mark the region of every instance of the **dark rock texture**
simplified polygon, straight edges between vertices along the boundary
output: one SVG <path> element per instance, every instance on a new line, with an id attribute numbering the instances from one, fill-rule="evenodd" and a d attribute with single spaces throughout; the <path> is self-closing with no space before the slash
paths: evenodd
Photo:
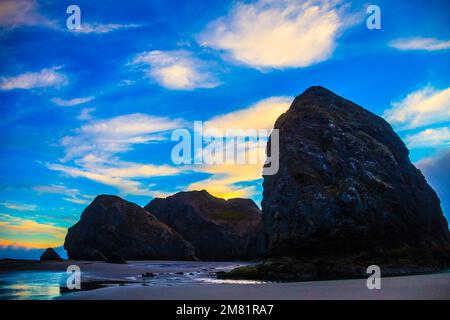
<path id="1" fill-rule="evenodd" d="M 69 229 L 65 239 L 64 247 L 67 251 L 69 259 L 100 260 L 114 262 L 122 262 L 122 259 L 129 260 L 149 260 L 153 259 L 172 260 L 190 260 L 195 259 L 193 247 L 176 232 L 159 221 L 151 214 L 138 205 L 124 200 L 116 196 L 100 195 L 84 210 L 79 221 Z"/>
<path id="2" fill-rule="evenodd" d="M 164 199 L 157 198 L 151 201 L 145 208 L 163 222 L 175 230 L 194 246 L 196 256 L 203 260 L 224 260 L 251 259 L 261 256 L 264 251 L 264 239 L 261 227 L 261 214 L 259 208 L 252 200 L 239 198 L 226 200 L 214 197 L 204 190 L 200 191 L 181 192 Z"/>
<path id="3" fill-rule="evenodd" d="M 59 261 L 63 260 L 56 251 L 52 248 L 47 248 L 42 254 L 40 257 L 40 261 Z"/>
<path id="4" fill-rule="evenodd" d="M 126 262 L 124 258 L 120 255 L 114 252 L 111 252 L 106 258 L 105 256 L 106 260 L 104 260 L 108 263 L 123 264 L 127 263 Z"/>
<path id="5" fill-rule="evenodd" d="M 269 257 L 286 256 L 314 263 L 317 272 L 317 264 L 337 266 L 342 262 L 342 269 L 374 263 L 383 266 L 406 267 L 410 266 L 431 267 L 448 266 L 450 262 L 450 237 L 447 223 L 440 206 L 440 201 L 421 173 L 410 161 L 408 149 L 386 121 L 380 117 L 322 87 L 311 87 L 295 99 L 287 112 L 279 117 L 274 126 L 280 130 L 280 166 L 277 175 L 264 176 L 262 209 L 264 228 L 269 240 Z"/>

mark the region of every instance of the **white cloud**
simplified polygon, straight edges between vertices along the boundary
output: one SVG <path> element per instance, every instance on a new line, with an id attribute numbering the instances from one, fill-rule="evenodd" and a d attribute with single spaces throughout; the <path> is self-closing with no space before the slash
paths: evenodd
<path id="1" fill-rule="evenodd" d="M 98 23 L 88 23 L 82 22 L 81 25 L 81 29 L 76 29 L 72 30 L 73 32 L 80 33 L 89 34 L 91 33 L 96 34 L 100 34 L 107 33 L 123 29 L 137 28 L 142 26 L 138 24 L 122 24 L 110 23 L 106 24 Z"/>
<path id="2" fill-rule="evenodd" d="M 63 200 L 77 204 L 84 205 L 86 205 L 90 203 L 90 201 L 88 200 L 77 198 L 63 198 Z"/>
<path id="3" fill-rule="evenodd" d="M 246 137 L 249 137 L 248 141 L 238 140 L 235 149 L 233 144 L 229 146 L 225 145 L 224 153 L 228 155 L 232 148 L 236 155 L 236 158 L 242 155 L 247 156 L 247 164 L 229 163 L 225 163 L 206 165 L 192 165 L 189 170 L 210 174 L 209 178 L 190 184 L 187 188 L 190 190 L 197 190 L 206 189 L 213 195 L 224 198 L 245 197 L 249 197 L 255 194 L 256 190 L 254 186 L 242 186 L 239 184 L 258 180 L 262 178 L 262 170 L 265 159 L 265 152 L 267 140 L 263 137 L 256 138 L 249 135 L 250 129 L 254 129 L 255 134 L 260 129 L 264 129 L 269 134 L 277 118 L 287 110 L 292 102 L 292 98 L 286 97 L 272 97 L 262 100 L 245 108 L 217 116 L 205 122 L 204 127 L 204 132 L 218 130 L 222 133 L 226 134 L 227 129 L 241 129 L 245 131 Z M 249 162 L 251 158 L 254 162 Z M 210 160 L 206 163 L 212 163 Z"/>
<path id="4" fill-rule="evenodd" d="M 42 185 L 33 187 L 33 190 L 39 193 L 43 193 L 56 194 L 65 196 L 63 199 L 70 202 L 78 204 L 89 204 L 89 199 L 93 199 L 93 196 L 89 195 L 82 195 L 78 189 L 71 188 L 67 188 L 67 187 L 63 185 L 58 184 L 56 185 Z"/>
<path id="5" fill-rule="evenodd" d="M 2 0 L 0 3 L 0 25 L 5 26 L 12 27 L 24 25 L 31 26 L 38 26 L 53 27 L 56 25 L 51 21 L 39 14 L 37 2 L 33 0 Z"/>
<path id="6" fill-rule="evenodd" d="M 90 114 L 96 110 L 95 108 L 83 108 L 80 113 L 77 117 L 78 120 L 85 121 L 92 120 L 92 115 Z"/>
<path id="7" fill-rule="evenodd" d="M 57 164 L 48 164 L 49 169 L 62 172 L 68 176 L 76 178 L 81 177 L 109 186 L 119 189 L 122 194 L 129 194 L 147 196 L 152 196 L 156 197 L 162 194 L 150 189 L 150 185 L 145 186 L 142 182 L 131 180 L 134 178 L 143 178 L 155 176 L 168 176 L 177 174 L 181 170 L 165 165 L 159 166 L 149 165 L 145 165 L 134 163 L 127 163 L 118 161 L 114 161 L 111 165 L 104 163 L 91 164 L 80 168 L 76 167 Z"/>
<path id="8" fill-rule="evenodd" d="M 39 6 L 37 1 L 33 0 L 0 0 L 0 26 L 14 27 L 23 26 L 39 26 L 53 29 L 57 31 L 64 32 L 69 31 L 78 34 L 103 34 L 119 30 L 135 28 L 141 27 L 141 24 L 129 24 L 109 23 L 87 22 L 82 20 L 81 29 L 68 30 L 65 23 L 65 19 L 62 20 L 64 24 L 61 24 L 56 21 L 48 19 L 39 13 Z"/>
<path id="9" fill-rule="evenodd" d="M 39 193 L 45 193 L 58 194 L 65 195 L 76 196 L 80 193 L 78 189 L 70 189 L 63 185 L 39 185 L 41 186 L 37 186 L 33 187 L 33 190 Z"/>
<path id="10" fill-rule="evenodd" d="M 383 116 L 387 119 L 387 121 L 399 127 L 399 129 L 410 129 L 432 124 L 450 121 L 450 88 L 438 90 L 430 86 L 427 86 L 409 94 L 402 101 L 392 103 L 392 108 L 385 111 Z"/>
<path id="11" fill-rule="evenodd" d="M 150 78 L 154 80 L 160 85 L 166 88 L 176 90 L 190 90 L 198 88 L 213 88 L 220 84 L 210 70 L 210 66 L 205 62 L 193 57 L 191 53 L 183 50 L 165 51 L 153 50 L 153 51 L 141 53 L 133 60 L 132 64 L 142 64 L 150 66 L 147 73 Z"/>
<path id="12" fill-rule="evenodd" d="M 54 98 L 53 97 L 52 102 L 60 106 L 73 106 L 86 103 L 91 101 L 95 98 L 93 96 L 90 96 L 86 97 L 75 98 L 67 100 L 66 100 L 58 98 Z"/>
<path id="13" fill-rule="evenodd" d="M 227 129 L 256 129 L 254 130 L 263 129 L 271 130 L 272 129 L 277 118 L 282 114 L 287 111 L 293 99 L 294 98 L 281 96 L 279 97 L 271 97 L 260 101 L 246 108 L 225 114 L 217 116 L 205 122 L 204 130 L 213 129 L 217 129 L 224 133 L 225 133 Z"/>
<path id="14" fill-rule="evenodd" d="M 75 157 L 79 157 L 91 153 L 99 157 L 103 157 L 130 150 L 134 144 L 143 144 L 163 139 L 161 134 L 169 130 L 182 127 L 184 123 L 178 119 L 173 120 L 162 117 L 157 117 L 138 113 L 133 114 L 123 115 L 107 119 L 96 120 L 84 125 L 76 130 L 76 134 L 72 136 L 65 136 L 61 141 L 61 145 L 66 148 L 66 152 L 65 161 Z"/>
<path id="15" fill-rule="evenodd" d="M 38 208 L 37 205 L 27 204 L 18 203 L 10 202 L 2 202 L 0 205 L 1 205 L 9 209 L 20 211 L 34 211 Z"/>
<path id="16" fill-rule="evenodd" d="M 446 146 L 450 146 L 450 127 L 440 127 L 442 128 L 427 129 L 415 134 L 409 135 L 406 137 L 406 141 L 409 148 L 431 147 Z"/>
<path id="17" fill-rule="evenodd" d="M 63 85 L 66 81 L 66 77 L 58 71 L 61 67 L 54 67 L 50 68 L 44 69 L 38 72 L 29 72 L 15 76 L 11 77 L 0 77 L 0 89 L 4 90 L 23 89 L 29 89 Z"/>
<path id="18" fill-rule="evenodd" d="M 164 117 L 157 117 L 144 114 L 129 114 L 111 118 L 92 121 L 78 128 L 73 136 L 66 136 L 61 140 L 61 144 L 65 149 L 65 156 L 61 161 L 66 162 L 74 159 L 74 165 L 48 164 L 49 169 L 61 172 L 70 177 L 81 177 L 109 186 L 119 189 L 121 193 L 128 194 L 152 196 L 158 196 L 162 194 L 151 190 L 149 185 L 133 180 L 158 176 L 168 176 L 178 174 L 181 170 L 167 165 L 155 165 L 121 161 L 116 155 L 132 150 L 135 145 L 148 143 L 166 139 L 165 133 L 170 130 L 182 127 L 185 123 L 179 119 L 172 120 Z"/>
<path id="19" fill-rule="evenodd" d="M 450 49 L 450 40 L 441 40 L 434 38 L 427 38 L 417 37 L 415 38 L 407 38 L 397 39 L 390 42 L 389 45 L 394 48 L 401 50 L 419 50 L 432 51 L 445 50 Z"/>
<path id="20" fill-rule="evenodd" d="M 344 10 L 345 6 L 340 6 L 341 1 L 312 0 L 308 1 L 288 0 L 275 1 L 261 0 L 254 3 L 237 3 L 227 16 L 221 17 L 209 24 L 206 29 L 197 37 L 201 45 L 224 51 L 234 60 L 256 68 L 306 67 L 330 58 L 336 45 L 336 40 L 340 32 L 346 27 L 353 23 L 353 18 L 346 14 Z"/>
<path id="21" fill-rule="evenodd" d="M 20 246 L 32 248 L 43 248 L 60 246 L 63 242 L 67 232 L 67 228 L 60 227 L 53 224 L 46 224 L 34 220 L 12 216 L 7 214 L 0 213 L 0 246 Z M 22 240 L 17 240 L 19 234 L 27 236 Z"/>

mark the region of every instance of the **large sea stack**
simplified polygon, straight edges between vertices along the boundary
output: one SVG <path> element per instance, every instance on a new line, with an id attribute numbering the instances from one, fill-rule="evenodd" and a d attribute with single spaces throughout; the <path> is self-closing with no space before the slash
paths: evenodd
<path id="1" fill-rule="evenodd" d="M 124 200 L 116 196 L 100 195 L 84 210 L 79 221 L 69 229 L 65 240 L 64 247 L 67 251 L 69 259 L 117 261 L 121 258 L 128 260 L 149 260 L 153 259 L 170 260 L 190 260 L 195 259 L 193 247 L 176 232 L 169 227 L 158 221 L 154 216 L 138 205 Z"/>
<path id="2" fill-rule="evenodd" d="M 261 213 L 258 207 L 252 200 L 239 198 L 226 200 L 214 197 L 204 190 L 200 191 L 181 192 L 163 199 L 157 198 L 151 201 L 145 208 L 154 215 L 162 222 L 174 229 L 195 247 L 195 253 L 198 258 L 204 260 L 226 260 L 249 259 L 260 257 L 264 252 L 264 241 L 261 225 Z"/>
<path id="3" fill-rule="evenodd" d="M 357 276 L 365 275 L 367 266 L 374 264 L 380 266 L 383 275 L 407 272 L 434 270 L 450 265 L 450 237 L 447 223 L 440 206 L 440 201 L 419 170 L 410 162 L 408 150 L 403 142 L 384 119 L 322 87 L 311 87 L 295 99 L 287 112 L 279 117 L 273 128 L 279 129 L 280 165 L 276 175 L 264 176 L 262 209 L 264 229 L 269 241 L 268 260 L 255 268 L 236 270 L 235 277 L 300 279 Z"/>

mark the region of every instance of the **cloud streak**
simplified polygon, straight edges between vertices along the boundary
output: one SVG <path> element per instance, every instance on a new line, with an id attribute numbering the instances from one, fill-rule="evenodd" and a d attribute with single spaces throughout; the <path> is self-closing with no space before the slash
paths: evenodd
<path id="1" fill-rule="evenodd" d="M 165 134 L 170 130 L 182 127 L 185 123 L 180 119 L 171 119 L 143 114 L 128 114 L 105 119 L 99 119 L 91 121 L 75 130 L 75 134 L 63 137 L 59 144 L 65 148 L 65 156 L 61 159 L 61 163 L 51 163 L 46 166 L 51 170 L 58 171 L 70 177 L 77 178 L 83 178 L 116 188 L 123 194 L 127 194 L 151 196 L 151 195 L 160 196 L 161 193 L 151 190 L 151 186 L 135 180 L 157 176 L 170 176 L 180 173 L 179 169 L 166 165 L 155 165 L 121 161 L 118 155 L 132 150 L 135 145 L 144 144 L 165 140 Z M 75 202 L 80 202 L 80 198 L 71 197 L 65 200 Z M 74 165 L 61 164 L 69 161 L 74 161 Z"/>
<path id="2" fill-rule="evenodd" d="M 75 131 L 75 135 L 65 136 L 61 141 L 61 145 L 66 149 L 66 154 L 63 160 L 66 161 L 77 157 L 81 157 L 88 154 L 92 154 L 99 158 L 104 158 L 114 154 L 131 150 L 134 145 L 139 144 L 144 144 L 163 139 L 162 134 L 169 130 L 178 128 L 183 126 L 183 121 L 179 119 L 174 120 L 162 117 L 157 117 L 140 113 L 136 113 L 113 117 L 106 119 L 94 120 L 82 126 Z"/>
<path id="3" fill-rule="evenodd" d="M 400 130 L 418 128 L 418 127 L 450 121 L 450 88 L 446 88 L 441 90 L 436 89 L 430 86 L 427 86 L 409 94 L 401 101 L 392 103 L 392 108 L 385 111 L 383 116 L 390 123 L 397 126 Z"/>
<path id="4" fill-rule="evenodd" d="M 78 189 L 71 188 L 67 188 L 66 186 L 58 184 L 60 185 L 42 185 L 33 187 L 33 190 L 40 194 L 44 193 L 48 194 L 52 194 L 63 195 L 63 200 L 65 200 L 77 204 L 88 204 L 90 200 L 95 197 L 88 195 L 82 195 Z"/>
<path id="5" fill-rule="evenodd" d="M 143 25 L 137 24 L 125 24 L 109 23 L 105 24 L 101 23 L 85 23 L 83 22 L 80 29 L 75 29 L 70 31 L 83 34 L 103 34 L 111 32 L 125 29 L 129 29 L 141 27 Z"/>
<path id="6" fill-rule="evenodd" d="M 37 205 L 31 204 L 26 204 L 11 202 L 2 202 L 0 205 L 1 205 L 9 209 L 19 211 L 33 211 L 37 210 Z"/>
<path id="7" fill-rule="evenodd" d="M 105 163 L 101 163 L 87 167 L 76 167 L 57 164 L 49 164 L 48 168 L 52 170 L 61 172 L 68 176 L 75 178 L 84 178 L 102 184 L 116 188 L 123 194 L 128 194 L 144 196 L 165 196 L 160 192 L 152 190 L 150 185 L 145 186 L 142 182 L 131 180 L 134 178 L 142 178 L 158 176 L 169 176 L 178 174 L 181 170 L 165 165 L 159 166 L 149 165 L 145 165 L 134 163 L 123 163 L 117 160 L 114 165 L 106 166 Z"/>
<path id="8" fill-rule="evenodd" d="M 209 178 L 190 184 L 187 188 L 190 190 L 198 190 L 205 189 L 213 195 L 224 198 L 245 197 L 250 197 L 254 195 L 256 191 L 255 186 L 242 186 L 242 183 L 256 181 L 262 178 L 262 170 L 265 159 L 265 152 L 267 140 L 248 135 L 252 132 L 257 133 L 259 129 L 265 130 L 268 134 L 273 127 L 276 120 L 280 115 L 287 111 L 292 101 L 291 97 L 271 97 L 257 102 L 245 108 L 217 116 L 205 122 L 204 128 L 204 132 L 220 132 L 225 135 L 228 129 L 242 129 L 247 140 L 236 140 L 236 147 L 233 151 L 237 158 L 242 156 L 247 158 L 246 164 L 240 164 L 235 161 L 231 163 L 222 163 L 207 165 L 194 165 L 189 170 L 210 174 Z M 224 152 L 228 155 L 234 148 L 234 144 L 224 146 Z M 206 163 L 213 163 L 211 160 Z M 253 162 L 249 161 L 253 158 Z"/>
<path id="9" fill-rule="evenodd" d="M 58 67 L 47 68 L 42 70 L 38 72 L 29 72 L 21 74 L 16 76 L 8 77 L 0 77 L 0 89 L 4 90 L 23 89 L 27 90 L 28 89 L 48 87 L 56 87 L 65 84 L 67 80 L 65 75 L 57 71 L 62 68 L 57 66 Z"/>
<path id="10" fill-rule="evenodd" d="M 2 0 L 0 3 L 0 26 L 15 27 L 24 25 L 27 26 L 38 26 L 53 27 L 56 25 L 51 21 L 41 15 L 38 11 L 38 6 L 36 1 L 32 0 Z"/>
<path id="11" fill-rule="evenodd" d="M 246 108 L 225 114 L 217 116 L 205 122 L 205 130 L 212 129 L 216 129 L 225 133 L 227 129 L 244 129 L 242 130 L 251 129 L 264 129 L 271 130 L 273 127 L 277 118 L 282 114 L 287 111 L 293 99 L 292 97 L 279 96 L 281 97 L 271 97 L 260 101 Z"/>
<path id="12" fill-rule="evenodd" d="M 52 102 L 60 106 L 64 106 L 65 107 L 70 106 L 74 106 L 82 104 L 87 103 L 93 100 L 94 98 L 93 96 L 90 96 L 86 97 L 75 98 L 67 100 L 66 100 L 59 98 L 54 98 L 53 97 Z"/>
<path id="13" fill-rule="evenodd" d="M 441 128 L 427 129 L 419 132 L 415 134 L 409 135 L 406 137 L 406 141 L 409 147 L 409 148 L 438 147 L 450 146 L 450 127 L 443 127 Z"/>
<path id="14" fill-rule="evenodd" d="M 63 243 L 67 229 L 50 224 L 41 223 L 34 220 L 16 217 L 6 214 L 0 214 L 0 246 L 15 246 L 31 248 L 43 248 L 59 246 Z"/>
<path id="15" fill-rule="evenodd" d="M 435 51 L 446 50 L 450 49 L 450 40 L 441 40 L 434 38 L 430 38 L 416 37 L 414 38 L 405 38 L 393 40 L 389 44 L 390 47 L 400 50 L 414 50 L 431 51 Z"/>

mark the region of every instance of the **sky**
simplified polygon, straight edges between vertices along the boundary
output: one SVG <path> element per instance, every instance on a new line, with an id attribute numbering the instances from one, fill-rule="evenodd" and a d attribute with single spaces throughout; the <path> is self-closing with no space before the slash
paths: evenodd
<path id="1" fill-rule="evenodd" d="M 449 1 L 378 1 L 371 3 L 360 1 L 287 0 L 231 1 L 112 1 L 0 0 L 0 173 L 0 257 L 37 258 L 44 248 L 62 246 L 67 229 L 77 221 L 84 208 L 99 194 L 115 194 L 143 206 L 155 197 L 163 197 L 179 191 L 206 189 L 214 195 L 225 198 L 248 197 L 260 204 L 262 189 L 261 166 L 224 164 L 174 164 L 170 154 L 177 142 L 170 139 L 174 130 L 183 128 L 193 134 L 193 121 L 203 121 L 206 128 L 253 128 L 270 130 L 277 117 L 287 110 L 293 98 L 312 85 L 321 85 L 383 117 L 388 121 L 410 149 L 410 157 L 439 195 L 447 220 L 450 216 L 450 6 Z M 366 7 L 375 3 L 380 9 L 381 29 L 368 29 Z M 69 29 L 66 21 L 72 14 L 65 11 L 71 3 L 80 7 L 82 29 Z M 258 151 L 263 144 L 256 143 L 251 150 Z"/>

